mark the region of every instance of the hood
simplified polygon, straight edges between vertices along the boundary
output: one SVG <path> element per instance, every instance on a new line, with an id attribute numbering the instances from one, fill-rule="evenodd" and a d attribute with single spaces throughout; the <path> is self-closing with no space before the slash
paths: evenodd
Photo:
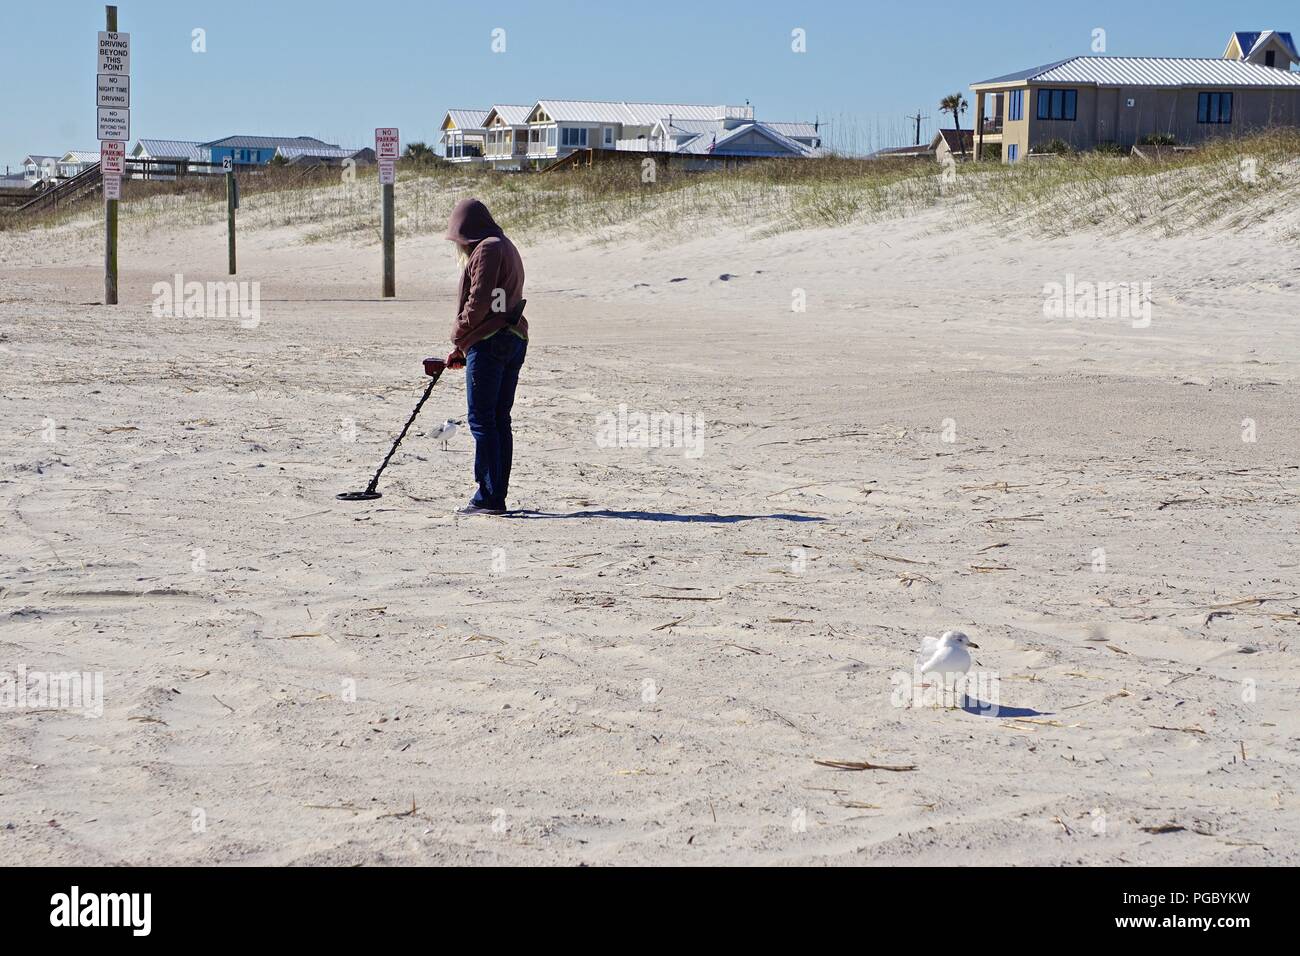
<path id="1" fill-rule="evenodd" d="M 458 201 L 451 214 L 445 238 L 462 244 L 474 244 L 488 237 L 505 235 L 485 206 L 478 198 L 469 198 Z"/>

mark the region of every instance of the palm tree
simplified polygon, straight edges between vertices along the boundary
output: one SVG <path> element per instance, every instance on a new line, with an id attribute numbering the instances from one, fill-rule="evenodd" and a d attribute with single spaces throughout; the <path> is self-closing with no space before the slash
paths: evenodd
<path id="1" fill-rule="evenodd" d="M 958 139 L 962 157 L 965 158 L 966 154 L 964 143 L 964 139 L 961 134 L 960 115 L 968 109 L 968 103 L 962 94 L 958 92 L 944 97 L 941 101 L 940 106 L 941 112 L 948 112 L 952 114 L 958 135 Z"/>
<path id="2" fill-rule="evenodd" d="M 431 162 L 436 157 L 433 149 L 423 142 L 417 141 L 408 144 L 405 154 L 403 158 L 416 164 L 423 165 Z"/>

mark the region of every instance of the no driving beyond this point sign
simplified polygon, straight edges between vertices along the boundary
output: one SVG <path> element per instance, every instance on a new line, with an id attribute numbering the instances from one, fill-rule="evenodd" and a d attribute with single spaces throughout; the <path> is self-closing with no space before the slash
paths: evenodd
<path id="1" fill-rule="evenodd" d="M 97 73 L 111 75 L 130 75 L 130 34 L 100 31 L 98 35 L 98 49 L 99 55 Z"/>

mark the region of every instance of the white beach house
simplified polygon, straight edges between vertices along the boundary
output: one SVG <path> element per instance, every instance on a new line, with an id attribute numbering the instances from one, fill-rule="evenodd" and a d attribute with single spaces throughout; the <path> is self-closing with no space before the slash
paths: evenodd
<path id="1" fill-rule="evenodd" d="M 136 178 L 171 181 L 176 178 L 178 168 L 183 167 L 182 173 L 208 173 L 221 171 L 204 166 L 189 167 L 189 163 L 198 163 L 204 161 L 200 142 L 159 139 L 139 139 L 129 154 L 132 159 L 150 162 L 137 168 Z"/>
<path id="2" fill-rule="evenodd" d="M 704 159 L 781 157 L 806 158 L 817 154 L 822 144 L 817 124 L 765 122 L 755 121 L 753 106 L 706 105 L 593 101 L 541 100 L 529 112 L 528 158 L 545 163 L 584 149 L 669 153 Z"/>
<path id="3" fill-rule="evenodd" d="M 497 104 L 488 109 L 449 109 L 441 125 L 444 156 L 451 162 L 487 164 L 500 169 L 542 168 L 580 151 L 651 152 L 681 156 L 691 165 L 704 165 L 713 160 L 735 158 L 806 158 L 820 154 L 822 143 L 819 123 L 756 121 L 752 105 L 742 106 L 544 99 L 530 105 Z"/>
<path id="4" fill-rule="evenodd" d="M 69 150 L 58 161 L 57 169 L 59 178 L 73 178 L 100 161 L 100 154 L 98 150 Z"/>
<path id="5" fill-rule="evenodd" d="M 58 174 L 58 163 L 61 156 L 42 154 L 31 154 L 24 158 L 22 165 L 24 178 L 29 184 L 57 178 Z"/>
<path id="6" fill-rule="evenodd" d="M 451 162 L 462 163 L 481 163 L 483 159 L 486 132 L 485 125 L 490 110 L 474 108 L 454 108 L 447 112 L 440 127 L 444 158 Z"/>

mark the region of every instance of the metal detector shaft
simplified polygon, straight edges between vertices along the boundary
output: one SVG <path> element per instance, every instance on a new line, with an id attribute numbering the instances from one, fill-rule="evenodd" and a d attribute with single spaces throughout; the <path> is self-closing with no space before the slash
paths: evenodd
<path id="1" fill-rule="evenodd" d="M 384 470 L 417 417 L 439 379 L 440 369 L 438 374 L 434 374 L 411 415 L 367 487 L 366 492 L 371 494 L 376 490 L 378 482 Z"/>

